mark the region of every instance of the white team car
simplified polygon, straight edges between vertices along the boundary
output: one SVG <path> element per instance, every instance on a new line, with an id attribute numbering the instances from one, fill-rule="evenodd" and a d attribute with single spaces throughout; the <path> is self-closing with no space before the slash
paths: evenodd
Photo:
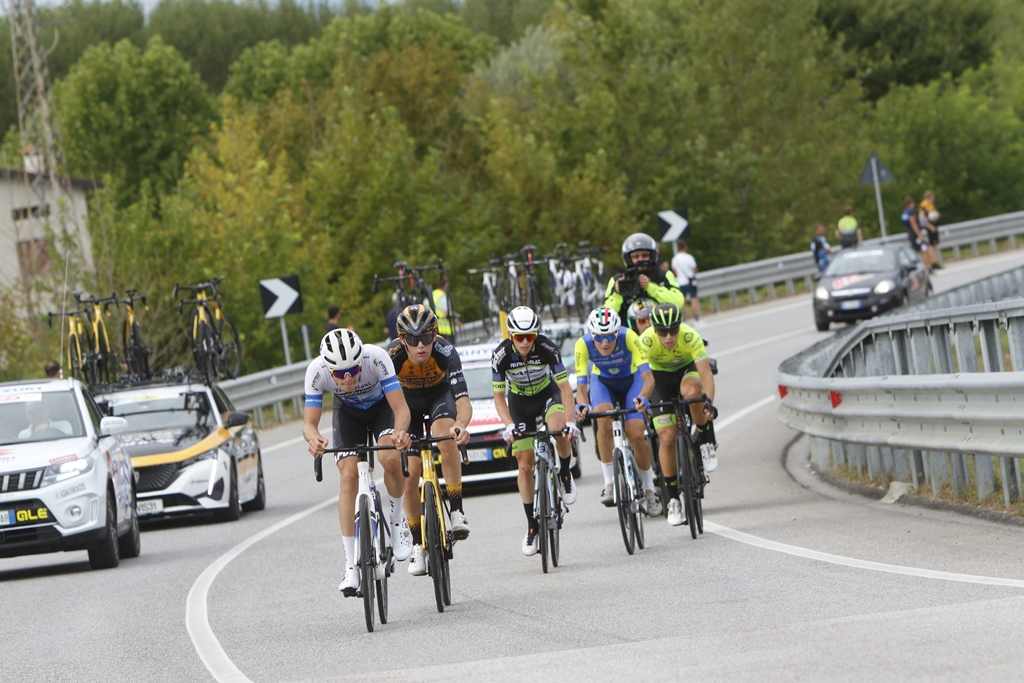
<path id="1" fill-rule="evenodd" d="M 84 384 L 72 379 L 52 379 L 0 384 L 0 557 L 86 549 L 92 569 L 116 567 L 121 559 L 140 555 L 139 525 L 135 509 L 134 474 L 131 461 L 115 435 L 127 427 L 125 419 L 104 416 Z"/>
<path id="2" fill-rule="evenodd" d="M 254 511 L 264 509 L 266 497 L 259 443 L 245 413 L 236 412 L 221 389 L 187 381 L 177 383 L 155 382 L 103 394 L 99 398 L 109 414 L 127 419 L 128 426 L 121 438 L 138 475 L 137 496 L 138 515 L 145 519 L 182 513 L 212 512 L 216 521 L 233 521 L 239 518 L 241 510 Z"/>
<path id="3" fill-rule="evenodd" d="M 493 342 L 457 347 L 465 376 L 473 409 L 473 417 L 468 427 L 472 439 L 467 447 L 470 463 L 463 466 L 463 485 L 514 482 L 519 474 L 516 458 L 506 455 L 505 443 L 501 436 L 504 426 L 494 405 L 491 363 L 491 355 L 500 340 L 496 338 Z M 573 346 L 576 339 L 582 332 L 581 326 L 570 323 L 545 323 L 542 333 L 548 336 L 560 346 L 564 363 L 569 373 L 570 385 L 575 389 Z M 577 454 L 578 448 L 573 447 L 573 474 L 578 477 L 580 472 Z"/>

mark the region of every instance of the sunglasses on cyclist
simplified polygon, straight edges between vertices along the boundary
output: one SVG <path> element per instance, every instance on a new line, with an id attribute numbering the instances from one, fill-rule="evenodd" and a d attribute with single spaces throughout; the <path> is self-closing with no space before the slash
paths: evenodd
<path id="1" fill-rule="evenodd" d="M 402 340 L 410 347 L 415 347 L 421 344 L 429 346 L 433 343 L 435 336 L 433 332 L 415 335 L 401 335 Z"/>
<path id="2" fill-rule="evenodd" d="M 336 370 L 332 371 L 332 375 L 336 378 L 341 379 L 346 379 L 357 376 L 361 370 L 361 366 L 356 366 L 350 368 L 342 370 Z"/>
<path id="3" fill-rule="evenodd" d="M 663 337 L 668 336 L 674 336 L 678 334 L 680 329 L 678 325 L 673 327 L 665 329 L 656 329 L 656 334 Z"/>
<path id="4" fill-rule="evenodd" d="M 617 334 L 610 334 L 606 335 L 593 335 L 593 341 L 600 343 L 608 343 L 613 342 L 617 339 Z"/>
<path id="5" fill-rule="evenodd" d="M 522 343 L 529 342 L 533 342 L 537 337 L 537 333 L 526 333 L 524 334 L 513 334 L 512 339 L 516 342 Z"/>

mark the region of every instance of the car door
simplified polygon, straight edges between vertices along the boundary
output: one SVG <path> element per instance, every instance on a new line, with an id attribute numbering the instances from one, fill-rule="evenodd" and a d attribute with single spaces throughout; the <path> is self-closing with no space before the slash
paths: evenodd
<path id="1" fill-rule="evenodd" d="M 918 257 L 907 249 L 902 247 L 899 250 L 898 256 L 900 267 L 900 273 L 904 291 L 905 291 L 910 302 L 915 303 L 919 301 L 924 297 L 920 294 L 924 291 L 924 283 L 921 277 L 921 273 L 923 265 Z"/>
<path id="2" fill-rule="evenodd" d="M 234 433 L 226 445 L 229 449 L 235 461 L 238 478 L 239 498 L 244 502 L 255 496 L 258 476 L 257 461 L 249 444 L 252 430 L 251 425 L 247 424 L 240 429 L 231 429 Z M 212 392 L 218 411 L 223 418 L 234 411 L 234 407 L 219 388 L 214 388 Z"/>
<path id="3" fill-rule="evenodd" d="M 119 440 L 116 436 L 107 435 L 97 439 L 97 459 L 106 462 L 108 466 L 115 495 L 115 504 L 119 525 L 130 518 L 132 502 L 132 469 L 130 461 Z M 89 392 L 83 388 L 82 393 L 89 419 L 93 426 L 94 434 L 101 435 L 101 428 L 102 412 Z"/>

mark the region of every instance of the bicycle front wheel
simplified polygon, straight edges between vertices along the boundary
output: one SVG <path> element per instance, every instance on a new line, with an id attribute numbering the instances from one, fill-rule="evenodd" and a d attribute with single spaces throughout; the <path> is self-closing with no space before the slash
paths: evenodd
<path id="1" fill-rule="evenodd" d="M 219 323 L 219 337 L 220 347 L 218 358 L 220 367 L 218 373 L 230 379 L 237 378 L 241 372 L 241 347 L 237 330 L 233 322 L 226 314 L 222 314 L 224 319 Z"/>
<path id="2" fill-rule="evenodd" d="M 441 544 L 438 505 L 435 488 L 431 482 L 424 482 L 424 515 L 426 519 L 426 541 L 428 553 L 428 573 L 432 576 L 437 611 L 443 614 L 445 605 L 443 592 L 444 572 L 442 565 L 442 555 L 444 550 Z"/>
<path id="3" fill-rule="evenodd" d="M 660 445 L 656 434 L 649 426 L 649 431 L 645 438 L 648 444 L 651 454 L 652 466 L 656 491 L 662 503 L 662 515 L 667 516 L 669 500 L 667 488 L 660 461 Z"/>
<path id="4" fill-rule="evenodd" d="M 688 524 L 692 538 L 697 539 L 697 525 L 695 521 L 693 476 L 692 469 L 692 446 L 688 433 L 684 432 L 685 422 L 680 428 L 677 435 L 677 478 L 679 486 L 679 495 Z"/>
<path id="5" fill-rule="evenodd" d="M 201 378 L 208 384 L 212 384 L 216 377 L 214 365 L 214 357 L 212 331 L 208 323 L 202 320 L 197 320 L 193 326 L 194 335 L 192 341 L 192 349 L 196 368 Z"/>
<path id="6" fill-rule="evenodd" d="M 635 530 L 631 517 L 632 493 L 626 477 L 623 452 L 617 448 L 613 451 L 613 481 L 618 518 L 624 544 L 629 555 L 633 555 L 635 551 Z"/>
<path id="7" fill-rule="evenodd" d="M 84 381 L 82 370 L 82 355 L 80 342 L 77 334 L 70 334 L 68 340 L 68 353 L 70 373 L 73 378 Z"/>
<path id="8" fill-rule="evenodd" d="M 643 487 L 635 460 L 631 457 L 627 462 L 633 484 L 633 498 L 634 502 L 631 508 L 632 513 L 631 520 L 633 527 L 636 540 L 636 544 L 639 549 L 644 549 L 645 545 L 644 524 L 644 519 L 645 513 L 644 506 L 645 496 Z"/>
<path id="9" fill-rule="evenodd" d="M 553 502 L 551 516 L 551 520 L 548 531 L 551 561 L 552 565 L 556 568 L 559 564 L 560 542 L 560 532 L 562 517 L 562 508 L 563 504 L 560 496 L 557 477 L 554 473 L 549 474 L 550 482 L 549 486 Z"/>
<path id="10" fill-rule="evenodd" d="M 544 573 L 548 573 L 550 543 L 548 531 L 548 521 L 550 514 L 550 475 L 546 460 L 542 458 L 537 458 L 536 467 L 537 486 L 536 486 L 538 505 L 539 509 L 534 510 L 537 518 L 540 552 L 542 559 L 542 569 Z"/>
<path id="11" fill-rule="evenodd" d="M 374 553 L 369 501 L 366 496 L 361 496 L 359 507 L 359 519 L 360 567 L 360 579 L 364 608 L 365 621 L 368 632 L 374 632 L 375 622 L 374 591 L 376 558 Z"/>

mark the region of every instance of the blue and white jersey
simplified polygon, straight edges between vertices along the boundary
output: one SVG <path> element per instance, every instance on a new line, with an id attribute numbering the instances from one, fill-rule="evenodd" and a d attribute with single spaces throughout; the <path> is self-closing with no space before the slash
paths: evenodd
<path id="1" fill-rule="evenodd" d="M 374 345 L 365 344 L 362 351 L 362 362 L 357 385 L 354 391 L 345 393 L 334 379 L 322 356 L 312 360 L 306 372 L 305 381 L 305 408 L 322 408 L 323 402 L 322 394 L 328 391 L 332 392 L 336 399 L 353 408 L 364 410 L 373 406 L 383 398 L 385 393 L 402 390 L 391 359 L 386 350 Z"/>

